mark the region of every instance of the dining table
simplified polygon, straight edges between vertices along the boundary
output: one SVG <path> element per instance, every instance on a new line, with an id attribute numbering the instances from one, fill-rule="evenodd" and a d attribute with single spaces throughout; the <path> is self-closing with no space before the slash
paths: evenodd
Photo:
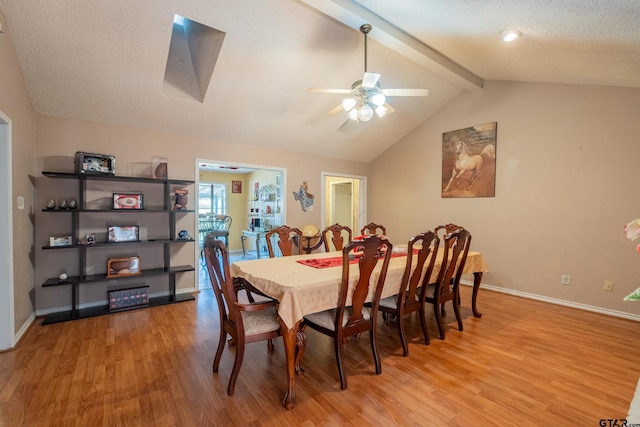
<path id="1" fill-rule="evenodd" d="M 232 277 L 243 279 L 248 288 L 278 301 L 277 310 L 282 329 L 287 366 L 287 384 L 282 403 L 287 409 L 293 408 L 295 403 L 295 389 L 296 375 L 302 373 L 297 364 L 297 345 L 303 345 L 306 338 L 301 327 L 304 316 L 336 307 L 342 274 L 342 251 L 337 251 L 252 260 L 237 261 L 231 264 L 230 273 Z M 407 261 L 406 244 L 403 253 L 402 246 L 394 247 L 382 293 L 382 298 L 397 294 Z M 483 274 L 488 271 L 483 255 L 479 252 L 469 251 L 463 270 L 463 274 L 472 274 L 474 278 L 471 304 L 473 315 L 479 318 L 482 314 L 476 309 L 476 301 Z M 438 251 L 430 283 L 436 280 L 442 261 L 443 251 Z M 357 266 L 353 266 L 350 270 L 350 283 L 353 283 L 359 274 Z M 380 269 L 382 263 L 378 263 L 372 280 L 377 280 L 376 272 Z M 373 297 L 373 285 L 368 300 Z"/>

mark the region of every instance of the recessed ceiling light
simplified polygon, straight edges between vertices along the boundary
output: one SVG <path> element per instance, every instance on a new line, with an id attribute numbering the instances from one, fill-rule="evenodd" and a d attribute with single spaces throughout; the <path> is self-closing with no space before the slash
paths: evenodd
<path id="1" fill-rule="evenodd" d="M 500 34 L 505 42 L 509 42 L 513 41 L 522 36 L 522 32 L 517 30 L 502 30 Z"/>

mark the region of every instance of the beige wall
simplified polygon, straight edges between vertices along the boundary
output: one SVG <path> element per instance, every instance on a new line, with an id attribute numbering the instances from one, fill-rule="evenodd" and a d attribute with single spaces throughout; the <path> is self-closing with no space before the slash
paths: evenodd
<path id="1" fill-rule="evenodd" d="M 384 224 L 393 242 L 407 241 L 410 235 L 450 221 L 466 226 L 473 234 L 472 248 L 484 252 L 491 272 L 484 277 L 484 283 L 521 292 L 639 315 L 640 303 L 622 302 L 622 298 L 640 285 L 640 255 L 622 233 L 623 224 L 640 216 L 640 199 L 637 188 L 640 153 L 640 89 L 572 86 L 489 81 L 482 92 L 462 94 L 402 141 L 373 162 L 369 182 L 369 220 Z M 442 133 L 492 121 L 497 121 L 496 197 L 441 199 L 441 179 Z M 615 282 L 613 292 L 602 291 L 605 279 Z M 561 274 L 571 275 L 571 284 L 567 287 L 560 284 Z"/>
<path id="2" fill-rule="evenodd" d="M 73 172 L 73 153 L 81 151 L 116 155 L 116 175 L 151 176 L 151 162 L 153 157 L 167 157 L 169 178 L 196 180 L 196 159 L 208 159 L 225 162 L 285 169 L 284 218 L 286 224 L 298 227 L 308 223 L 320 225 L 321 208 L 304 214 L 292 194 L 305 179 L 308 183 L 310 192 L 319 198 L 321 172 L 330 170 L 335 172 L 353 175 L 367 175 L 368 165 L 360 163 L 342 161 L 271 150 L 267 146 L 251 147 L 219 141 L 207 141 L 186 136 L 91 122 L 37 115 L 37 176 L 43 170 Z M 37 234 L 36 239 L 36 283 L 38 313 L 44 313 L 68 303 L 67 292 L 54 288 L 41 288 L 40 284 L 66 261 L 57 258 L 62 251 L 56 251 L 56 257 L 44 253 L 41 248 L 46 242 L 46 235 Z M 40 176 L 35 180 L 39 183 L 37 209 L 41 209 L 53 190 L 49 189 L 51 179 Z M 176 284 L 178 292 L 188 292 L 196 287 L 197 274 L 185 273 L 178 276 Z M 195 265 L 199 253 L 194 244 L 194 251 L 180 250 L 172 262 Z M 92 291 L 84 288 L 80 300 L 81 304 L 104 296 L 104 288 L 97 287 Z M 179 229 L 196 230 L 196 215 L 191 215 L 193 221 L 187 225 L 178 224 Z M 68 265 L 72 269 L 76 254 L 69 254 Z M 243 186 L 243 196 L 249 189 L 250 183 L 248 177 Z M 36 222 L 40 216 L 47 213 L 37 212 Z M 195 197 L 189 200 L 195 204 Z"/>
<path id="3" fill-rule="evenodd" d="M 13 218 L 14 319 L 16 333 L 28 325 L 34 309 L 33 230 L 34 200 L 34 189 L 30 176 L 35 175 L 36 118 L 16 56 L 11 37 L 11 29 L 7 27 L 4 15 L 0 11 L 0 20 L 4 34 L 0 39 L 0 111 L 10 118 L 12 126 L 12 184 Z M 25 210 L 18 210 L 16 201 L 17 196 L 25 197 Z"/>

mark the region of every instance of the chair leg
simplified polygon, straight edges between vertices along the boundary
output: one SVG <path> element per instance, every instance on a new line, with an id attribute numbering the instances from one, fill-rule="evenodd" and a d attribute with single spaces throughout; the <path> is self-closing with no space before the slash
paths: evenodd
<path id="1" fill-rule="evenodd" d="M 275 346 L 274 348 L 273 340 L 270 337 L 267 342 L 267 346 L 269 351 L 274 351 Z"/>
<path id="2" fill-rule="evenodd" d="M 434 305 L 434 316 L 436 319 L 437 326 L 439 331 L 439 335 L 440 339 L 444 340 L 445 339 L 443 323 L 442 316 L 439 309 L 440 308 L 440 304 L 436 303 Z"/>
<path id="3" fill-rule="evenodd" d="M 346 390 L 347 388 L 347 379 L 343 369 L 342 360 L 342 339 L 334 336 L 334 345 L 340 380 L 341 385 L 341 389 Z"/>
<path id="4" fill-rule="evenodd" d="M 455 298 L 454 297 L 453 304 L 454 312 L 457 320 L 458 326 L 459 331 L 463 331 L 463 325 L 460 312 L 460 307 Z"/>
<path id="5" fill-rule="evenodd" d="M 224 348 L 227 334 L 224 330 L 220 332 L 220 337 L 213 363 L 213 372 L 218 372 L 219 363 L 221 358 L 222 353 Z"/>
<path id="6" fill-rule="evenodd" d="M 430 340 L 426 321 L 426 306 L 424 303 L 419 311 L 419 315 L 421 324 L 421 328 L 422 328 L 425 345 L 429 345 L 430 344 Z"/>
<path id="7" fill-rule="evenodd" d="M 376 374 L 381 374 L 381 365 L 380 360 L 377 349 L 376 334 L 376 330 L 375 325 L 374 323 L 371 327 L 370 332 L 370 339 L 373 356 L 376 370 Z"/>
<path id="8" fill-rule="evenodd" d="M 295 366 L 295 370 L 297 375 L 301 375 L 305 372 L 301 365 L 301 361 L 303 357 L 306 346 L 306 335 L 305 331 L 307 326 L 303 325 L 296 335 L 296 351 Z"/>
<path id="9" fill-rule="evenodd" d="M 405 335 L 404 330 L 403 314 L 398 312 L 396 321 L 399 335 L 403 349 L 403 354 L 406 358 L 407 357 L 409 353 L 408 346 Z"/>
<path id="10" fill-rule="evenodd" d="M 228 389 L 228 395 L 232 396 L 234 393 L 235 386 L 243 360 L 245 343 L 243 339 L 241 342 L 239 339 L 236 348 L 236 354 L 234 364 L 231 375 L 229 380 Z"/>

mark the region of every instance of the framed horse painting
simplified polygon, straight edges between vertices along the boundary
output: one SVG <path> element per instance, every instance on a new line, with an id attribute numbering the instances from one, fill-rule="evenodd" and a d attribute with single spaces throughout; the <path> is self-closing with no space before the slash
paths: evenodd
<path id="1" fill-rule="evenodd" d="M 442 198 L 495 197 L 495 172 L 497 121 L 443 133 L 442 148 L 443 152 L 442 161 Z"/>

